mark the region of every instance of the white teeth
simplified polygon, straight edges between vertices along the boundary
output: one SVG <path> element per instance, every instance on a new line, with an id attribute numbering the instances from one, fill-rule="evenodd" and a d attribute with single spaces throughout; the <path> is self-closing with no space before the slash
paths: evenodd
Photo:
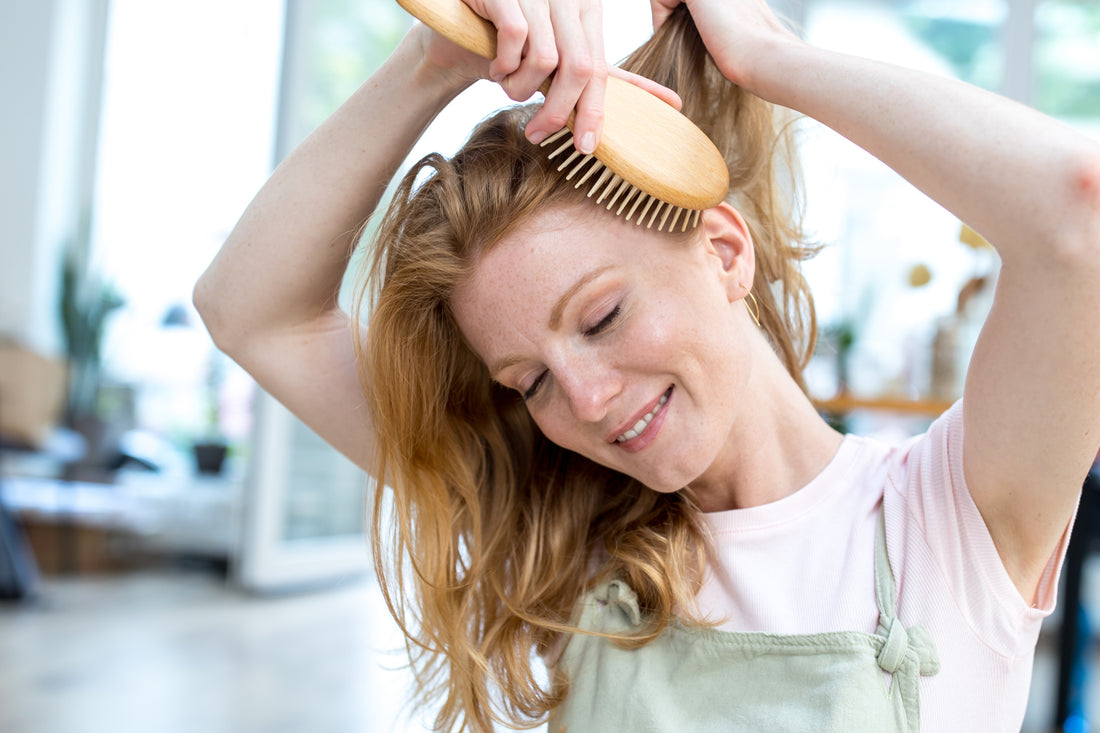
<path id="1" fill-rule="evenodd" d="M 640 418 L 631 429 L 616 438 L 616 442 L 620 443 L 625 442 L 634 438 L 641 434 L 659 410 L 668 401 L 668 392 L 666 391 L 660 398 L 656 407 L 649 413 Z"/>

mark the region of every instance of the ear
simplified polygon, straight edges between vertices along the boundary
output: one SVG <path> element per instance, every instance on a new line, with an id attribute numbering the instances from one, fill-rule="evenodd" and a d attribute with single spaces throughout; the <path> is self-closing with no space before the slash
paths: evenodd
<path id="1" fill-rule="evenodd" d="M 702 212 L 702 234 L 707 252 L 717 258 L 717 263 L 721 270 L 719 274 L 725 284 L 728 298 L 730 302 L 743 299 L 752 287 L 755 273 L 755 259 L 753 242 L 747 224 L 739 212 L 727 203 L 723 202 Z"/>

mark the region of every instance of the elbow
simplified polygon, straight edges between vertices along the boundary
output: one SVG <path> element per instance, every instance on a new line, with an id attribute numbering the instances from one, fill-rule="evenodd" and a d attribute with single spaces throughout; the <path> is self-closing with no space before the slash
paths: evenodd
<path id="1" fill-rule="evenodd" d="M 192 302 L 210 336 L 217 348 L 232 357 L 236 340 L 233 336 L 232 319 L 228 317 L 227 310 L 210 270 L 207 270 L 196 283 L 192 292 Z"/>
<path id="2" fill-rule="evenodd" d="M 1068 207 L 1058 239 L 1059 252 L 1064 263 L 1078 271 L 1094 277 L 1100 272 L 1100 151 L 1095 151 L 1077 161 L 1071 169 L 1068 184 Z"/>

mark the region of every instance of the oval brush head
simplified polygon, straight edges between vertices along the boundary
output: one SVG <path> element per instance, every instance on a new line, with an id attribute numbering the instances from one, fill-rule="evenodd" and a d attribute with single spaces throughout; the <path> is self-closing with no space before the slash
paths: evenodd
<path id="1" fill-rule="evenodd" d="M 699 211 L 719 204 L 728 193 L 728 170 L 722 156 L 710 139 L 689 119 L 657 97 L 617 77 L 607 77 L 603 133 L 595 153 L 585 156 L 575 149 L 568 127 L 541 143 L 568 179 L 578 181 L 574 186 L 590 185 L 588 196 L 607 208 L 647 226 L 659 225 L 657 229 L 696 226 Z M 490 22 L 482 18 L 460 0 L 396 0 L 404 9 L 441 35 L 483 58 L 494 59 L 496 51 L 496 29 Z"/>

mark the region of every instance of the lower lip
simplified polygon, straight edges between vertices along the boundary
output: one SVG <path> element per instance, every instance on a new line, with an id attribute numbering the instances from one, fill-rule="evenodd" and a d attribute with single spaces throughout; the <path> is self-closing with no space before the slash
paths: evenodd
<path id="1" fill-rule="evenodd" d="M 630 440 L 614 444 L 629 453 L 635 453 L 644 449 L 656 439 L 661 428 L 673 396 L 674 389 L 668 390 L 668 398 L 640 435 Z"/>

